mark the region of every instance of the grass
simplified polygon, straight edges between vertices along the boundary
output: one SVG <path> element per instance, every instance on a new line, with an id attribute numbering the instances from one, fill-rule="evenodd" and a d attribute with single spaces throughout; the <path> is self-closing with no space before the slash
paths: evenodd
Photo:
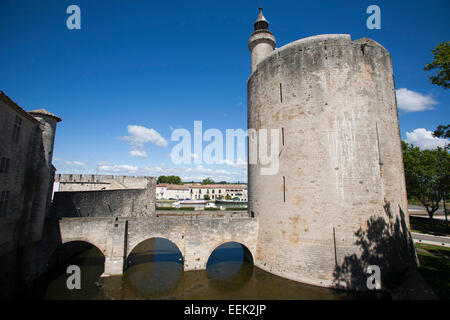
<path id="1" fill-rule="evenodd" d="M 427 217 L 422 217 L 410 216 L 409 219 L 410 219 L 411 231 L 421 233 L 430 234 L 438 236 L 450 236 L 450 227 L 447 226 L 445 221 L 437 219 L 431 219 Z"/>
<path id="2" fill-rule="evenodd" d="M 420 263 L 419 271 L 424 278 L 438 297 L 446 300 L 450 299 L 450 248 L 441 246 L 422 244 L 416 244 L 416 250 Z"/>

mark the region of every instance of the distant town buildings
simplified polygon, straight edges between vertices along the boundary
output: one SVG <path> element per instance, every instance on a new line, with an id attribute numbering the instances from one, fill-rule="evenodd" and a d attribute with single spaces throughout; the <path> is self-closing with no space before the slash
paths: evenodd
<path id="1" fill-rule="evenodd" d="M 158 184 L 156 187 L 156 200 L 179 200 L 183 199 L 200 200 L 231 200 L 248 201 L 247 185 L 241 184 L 219 184 L 211 185 L 189 184 L 180 185 L 164 184 Z"/>

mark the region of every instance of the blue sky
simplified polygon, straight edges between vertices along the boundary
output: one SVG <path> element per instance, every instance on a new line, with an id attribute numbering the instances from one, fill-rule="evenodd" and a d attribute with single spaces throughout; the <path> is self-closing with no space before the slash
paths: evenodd
<path id="1" fill-rule="evenodd" d="M 251 34 L 261 1 L 228 1 L 70 0 L 0 0 L 0 89 L 26 110 L 45 108 L 64 119 L 58 125 L 53 162 L 59 173 L 108 173 L 134 175 L 178 174 L 188 180 L 211 176 L 219 180 L 246 181 L 245 165 L 175 166 L 169 156 L 173 144 L 170 140 L 172 129 L 185 128 L 192 131 L 194 120 L 202 120 L 204 129 L 246 128 L 246 83 L 251 67 L 247 42 Z M 401 137 L 425 148 L 440 143 L 426 135 L 439 124 L 449 124 L 449 92 L 429 82 L 424 66 L 434 58 L 431 52 L 439 42 L 450 40 L 449 0 L 408 1 L 263 1 L 264 13 L 277 40 L 277 47 L 307 36 L 330 33 L 349 33 L 353 39 L 368 37 L 380 42 L 392 55 L 396 86 L 400 90 L 399 109 Z M 373 3 L 381 7 L 381 30 L 368 30 L 366 8 Z M 81 8 L 81 30 L 70 30 L 66 27 L 67 7 L 74 4 Z M 126 129 L 139 135 L 153 138 L 140 140 Z"/>

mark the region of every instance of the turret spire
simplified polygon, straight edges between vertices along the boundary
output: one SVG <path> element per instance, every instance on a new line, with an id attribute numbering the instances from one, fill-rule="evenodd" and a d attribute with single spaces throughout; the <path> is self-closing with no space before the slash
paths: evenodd
<path id="1" fill-rule="evenodd" d="M 254 30 L 261 30 L 268 29 L 269 24 L 265 17 L 264 16 L 262 10 L 264 9 L 261 7 L 259 7 L 259 14 L 254 24 Z"/>
<path id="2" fill-rule="evenodd" d="M 264 16 L 262 12 L 263 8 L 259 6 L 259 14 L 254 24 L 254 31 L 251 36 L 248 43 L 248 47 L 251 52 L 252 72 L 256 70 L 258 63 L 273 52 L 276 45 L 276 41 L 275 38 L 269 30 L 269 24 L 267 20 Z"/>

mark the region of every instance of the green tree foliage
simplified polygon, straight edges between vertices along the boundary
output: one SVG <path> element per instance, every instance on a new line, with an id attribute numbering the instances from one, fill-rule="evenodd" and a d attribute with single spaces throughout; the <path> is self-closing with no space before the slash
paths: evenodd
<path id="1" fill-rule="evenodd" d="M 442 199 L 446 200 L 449 190 L 450 156 L 447 150 L 439 148 L 432 150 L 421 150 L 417 147 L 408 144 L 402 141 L 402 147 L 406 182 L 408 197 L 418 199 L 425 207 L 430 218 L 433 218 L 434 214 L 439 208 L 439 204 Z"/>
<path id="2" fill-rule="evenodd" d="M 441 125 L 439 125 L 435 131 L 433 133 L 434 136 L 440 138 L 450 138 L 450 125 L 445 125 L 447 126 Z"/>
<path id="3" fill-rule="evenodd" d="M 434 60 L 431 64 L 427 64 L 423 70 L 430 71 L 428 70 L 438 69 L 438 72 L 436 76 L 430 76 L 429 78 L 432 84 L 435 84 L 441 86 L 445 89 L 450 88 L 450 42 L 449 41 L 445 42 L 442 42 L 437 46 L 435 50 L 431 50 L 434 55 Z"/>
<path id="4" fill-rule="evenodd" d="M 203 179 L 201 183 L 203 185 L 208 185 L 215 184 L 215 181 L 209 178 L 205 178 L 207 179 Z"/>
<path id="5" fill-rule="evenodd" d="M 157 183 L 177 184 L 177 185 L 182 184 L 181 178 L 178 176 L 159 176 L 157 180 Z"/>
<path id="6" fill-rule="evenodd" d="M 205 200 L 210 200 L 210 196 L 207 194 L 205 194 L 203 198 Z"/>

